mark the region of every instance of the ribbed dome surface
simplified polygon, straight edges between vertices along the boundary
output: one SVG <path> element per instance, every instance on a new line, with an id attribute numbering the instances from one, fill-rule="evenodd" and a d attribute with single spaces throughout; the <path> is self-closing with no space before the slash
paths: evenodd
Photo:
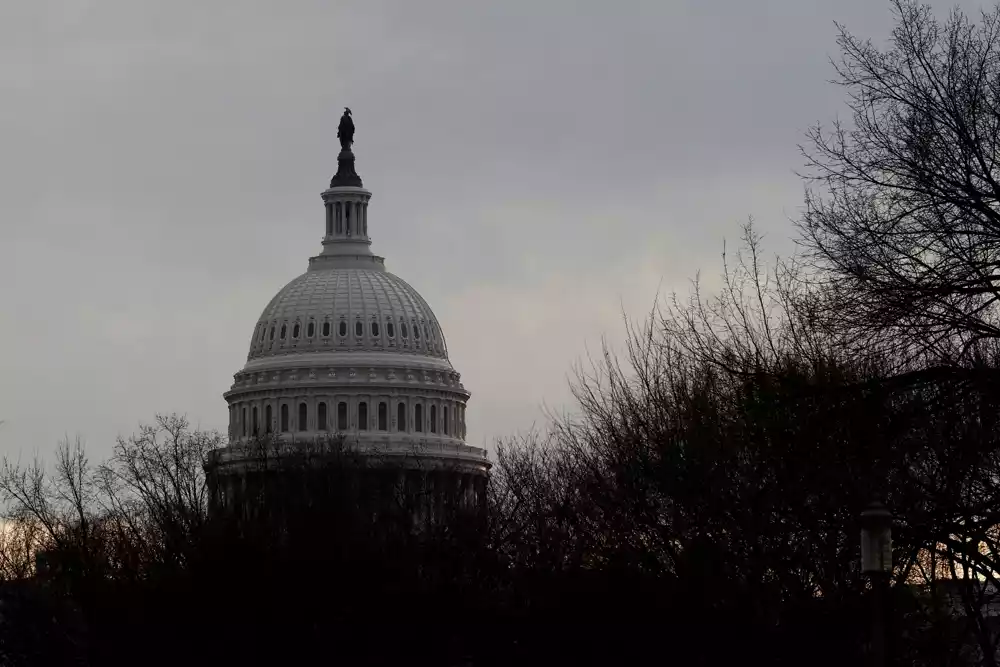
<path id="1" fill-rule="evenodd" d="M 248 359 L 315 351 L 388 351 L 447 359 L 447 348 L 437 320 L 425 300 L 404 280 L 384 270 L 352 268 L 311 270 L 294 279 L 278 292 L 261 314 L 252 338 Z"/>

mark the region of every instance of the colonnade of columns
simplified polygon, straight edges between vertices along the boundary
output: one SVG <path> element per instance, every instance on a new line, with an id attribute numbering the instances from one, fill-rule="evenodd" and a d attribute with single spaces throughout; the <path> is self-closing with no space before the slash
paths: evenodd
<path id="1" fill-rule="evenodd" d="M 353 395 L 335 395 L 304 395 L 289 397 L 261 398 L 235 402 L 230 405 L 230 439 L 236 439 L 269 433 L 311 433 L 368 431 L 393 433 L 417 433 L 453 437 L 464 439 L 466 434 L 465 405 L 457 401 L 403 396 Z"/>
<path id="2" fill-rule="evenodd" d="M 334 201 L 326 203 L 326 237 L 343 237 L 347 238 L 354 237 L 367 237 L 367 217 L 368 203 L 364 201 Z"/>

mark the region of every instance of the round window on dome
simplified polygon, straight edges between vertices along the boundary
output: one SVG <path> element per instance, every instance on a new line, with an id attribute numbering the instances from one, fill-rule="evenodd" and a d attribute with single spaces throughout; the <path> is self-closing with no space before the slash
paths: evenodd
<path id="1" fill-rule="evenodd" d="M 379 337 L 380 332 L 379 329 L 379 323 L 376 321 L 371 321 L 371 335 L 376 338 Z"/>
<path id="2" fill-rule="evenodd" d="M 347 325 L 346 321 L 341 320 L 339 324 L 339 333 L 340 337 L 346 337 L 347 333 Z"/>
<path id="3" fill-rule="evenodd" d="M 361 321 L 357 321 L 355 327 L 355 334 L 358 338 L 363 336 L 363 324 Z"/>
<path id="4" fill-rule="evenodd" d="M 395 333 L 394 324 L 391 322 L 386 322 L 386 328 L 387 336 L 391 339 L 395 339 Z"/>
<path id="5" fill-rule="evenodd" d="M 330 322 L 326 320 L 323 324 L 322 335 L 324 337 L 328 337 L 330 334 Z"/>
<path id="6" fill-rule="evenodd" d="M 408 328 L 406 323 L 401 321 L 400 325 L 400 329 L 401 337 L 405 340 L 408 336 Z"/>
<path id="7" fill-rule="evenodd" d="M 307 338 L 311 338 L 314 336 L 315 332 L 315 323 L 311 321 L 310 321 L 307 326 Z"/>

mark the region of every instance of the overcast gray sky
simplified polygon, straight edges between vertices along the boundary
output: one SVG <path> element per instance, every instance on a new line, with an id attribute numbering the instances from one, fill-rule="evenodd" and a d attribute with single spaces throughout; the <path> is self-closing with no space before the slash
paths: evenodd
<path id="1" fill-rule="evenodd" d="M 117 434 L 127 434 L 158 412 L 181 412 L 201 427 L 225 429 L 225 391 L 244 362 L 253 325 L 273 293 L 305 269 L 308 256 L 318 253 L 324 218 L 320 194 L 336 169 L 336 124 L 344 105 L 355 112 L 357 167 L 373 195 L 369 223 L 376 253 L 426 297 L 443 325 L 454 364 L 470 392 L 469 441 L 480 446 L 543 421 L 539 407 L 568 405 L 567 375 L 586 348 L 623 338 L 620 308 L 639 318 L 659 291 L 684 290 L 697 270 L 716 276 L 722 244 L 750 214 L 767 234 L 768 251 L 787 252 L 801 198 L 798 145 L 807 126 L 843 111 L 843 91 L 828 83 L 838 20 L 857 33 L 883 39 L 892 26 L 888 2 L 877 0 L 428 1 L 230 0 L 14 0 L 0 3 L 0 420 L 0 454 L 49 454 L 62 436 L 83 435 L 95 459 L 107 455 Z M 953 2 L 936 2 L 943 15 Z"/>

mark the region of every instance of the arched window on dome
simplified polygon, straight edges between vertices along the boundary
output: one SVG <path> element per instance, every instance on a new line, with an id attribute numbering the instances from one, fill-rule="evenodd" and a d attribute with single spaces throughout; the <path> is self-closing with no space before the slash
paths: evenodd
<path id="1" fill-rule="evenodd" d="M 300 331 L 300 327 L 299 323 L 295 323 L 293 327 L 292 336 L 293 339 L 298 339 L 299 337 Z"/>
<path id="2" fill-rule="evenodd" d="M 273 324 L 270 329 L 270 340 L 274 341 L 275 331 L 275 327 Z"/>
<path id="3" fill-rule="evenodd" d="M 327 423 L 327 404 L 324 402 L 319 402 L 317 406 L 317 430 L 322 431 L 328 430 Z"/>
<path id="4" fill-rule="evenodd" d="M 393 339 L 395 338 L 395 330 L 393 322 L 390 321 L 386 323 L 386 331 L 388 338 Z"/>
<path id="5" fill-rule="evenodd" d="M 315 322 L 310 321 L 307 326 L 307 338 L 313 338 L 315 334 Z"/>
<path id="6" fill-rule="evenodd" d="M 287 404 L 282 404 L 280 407 L 280 431 L 283 433 L 287 433 L 289 430 L 289 410 Z"/>
<path id="7" fill-rule="evenodd" d="M 337 412 L 337 427 L 338 431 L 343 432 L 348 429 L 348 408 L 346 402 L 339 402 Z"/>
<path id="8" fill-rule="evenodd" d="M 396 427 L 398 432 L 407 432 L 407 421 L 406 406 L 404 402 L 399 402 L 397 406 L 397 422 Z"/>
<path id="9" fill-rule="evenodd" d="M 355 325 L 355 336 L 359 338 L 363 336 L 364 331 L 363 330 L 363 324 L 359 319 Z"/>
<path id="10" fill-rule="evenodd" d="M 326 320 L 323 324 L 322 335 L 324 337 L 329 337 L 330 333 L 330 322 Z"/>
<path id="11" fill-rule="evenodd" d="M 406 322 L 401 322 L 400 325 L 400 330 L 401 336 L 404 340 L 408 338 L 408 328 Z"/>
<path id="12" fill-rule="evenodd" d="M 413 324 L 413 329 L 414 339 L 416 340 L 420 340 L 421 336 L 420 327 L 420 325 L 416 323 Z"/>
<path id="13" fill-rule="evenodd" d="M 351 225 L 351 207 L 350 203 L 346 203 L 344 207 L 345 219 L 345 226 L 346 234 L 349 238 L 352 234 Z"/>
<path id="14" fill-rule="evenodd" d="M 368 430 L 368 407 L 366 402 L 363 401 L 358 403 L 358 430 Z"/>
<path id="15" fill-rule="evenodd" d="M 334 210 L 336 229 L 336 234 L 339 235 L 343 233 L 343 224 L 341 208 L 341 203 L 337 201 L 334 205 Z"/>
<path id="16" fill-rule="evenodd" d="M 252 417 L 253 421 L 252 428 L 252 435 L 256 437 L 259 433 L 258 407 L 254 406 L 252 409 Z"/>
<path id="17" fill-rule="evenodd" d="M 423 432 L 424 428 L 423 419 L 423 405 L 418 403 L 415 407 L 414 411 L 415 415 L 414 427 L 416 432 Z"/>
<path id="18" fill-rule="evenodd" d="M 430 433 L 437 433 L 437 405 L 430 405 Z"/>
<path id="19" fill-rule="evenodd" d="M 304 402 L 300 402 L 298 409 L 298 419 L 297 423 L 298 431 L 307 431 L 307 419 L 308 413 L 307 404 Z"/>
<path id="20" fill-rule="evenodd" d="M 449 435 L 449 410 L 447 406 L 442 407 L 442 430 L 445 435 Z"/>
<path id="21" fill-rule="evenodd" d="M 280 337 L 281 341 L 286 339 L 287 328 L 285 324 L 281 325 L 280 333 Z"/>
<path id="22" fill-rule="evenodd" d="M 372 321 L 370 326 L 371 330 L 371 334 L 373 338 L 378 338 L 380 333 L 379 324 L 377 321 Z"/>
<path id="23" fill-rule="evenodd" d="M 247 435 L 247 414 L 246 407 L 243 407 L 241 413 L 241 432 L 244 437 Z"/>
<path id="24" fill-rule="evenodd" d="M 272 407 L 269 403 L 265 409 L 265 432 L 269 434 L 272 432 L 273 426 Z"/>
<path id="25" fill-rule="evenodd" d="M 341 320 L 339 324 L 339 334 L 341 338 L 346 337 L 347 333 L 347 321 Z"/>
<path id="26" fill-rule="evenodd" d="M 258 328 L 260 329 L 259 334 L 258 342 L 263 342 L 267 332 L 266 329 L 266 325 L 262 325 Z"/>
<path id="27" fill-rule="evenodd" d="M 383 431 L 388 431 L 388 408 L 386 402 L 379 402 L 378 407 L 377 418 L 378 430 Z"/>

